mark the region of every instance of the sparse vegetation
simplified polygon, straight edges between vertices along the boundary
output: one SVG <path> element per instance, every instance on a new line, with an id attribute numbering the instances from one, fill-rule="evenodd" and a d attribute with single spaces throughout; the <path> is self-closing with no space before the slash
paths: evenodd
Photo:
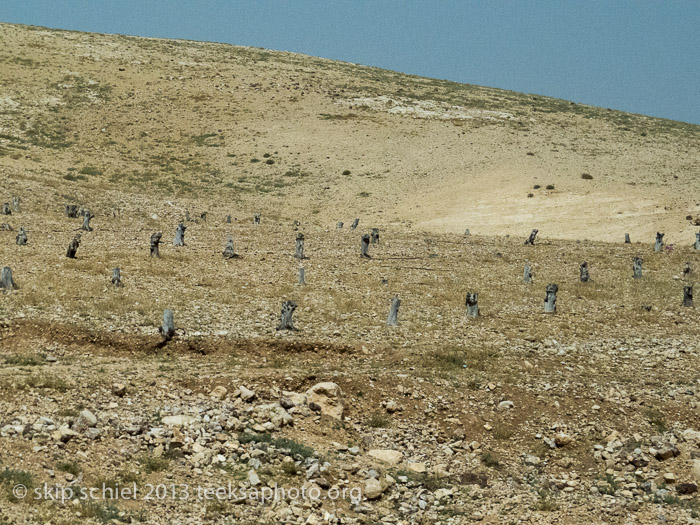
<path id="1" fill-rule="evenodd" d="M 466 367 L 465 353 L 461 350 L 457 349 L 441 349 L 434 351 L 431 355 L 437 368 L 448 370 L 460 370 Z"/>
<path id="2" fill-rule="evenodd" d="M 99 522 L 105 524 L 119 522 L 127 523 L 131 520 L 129 518 L 120 516 L 121 512 L 115 505 L 107 504 L 94 501 L 86 501 L 81 504 L 81 514 L 86 518 L 93 518 Z"/>
<path id="3" fill-rule="evenodd" d="M 5 356 L 3 359 L 5 364 L 13 366 L 26 367 L 46 365 L 45 356 L 39 355 L 12 355 L 10 356 Z"/>
<path id="4" fill-rule="evenodd" d="M 93 166 L 84 166 L 79 172 L 80 174 L 85 175 L 94 176 L 98 176 L 103 174 L 103 172 L 97 168 Z"/>
<path id="5" fill-rule="evenodd" d="M 481 461 L 485 466 L 490 468 L 499 469 L 501 465 L 500 461 L 496 455 L 491 452 L 484 452 L 481 456 Z"/>
<path id="6" fill-rule="evenodd" d="M 34 486 L 34 479 L 31 473 L 23 470 L 11 469 L 6 467 L 2 470 L 0 470 L 0 482 L 4 487 L 8 498 L 12 501 L 18 501 L 17 495 L 12 492 L 15 485 L 20 484 L 24 486 L 27 490 L 31 490 Z"/>
<path id="7" fill-rule="evenodd" d="M 644 414 L 649 424 L 658 432 L 662 433 L 668 430 L 666 419 L 664 415 L 661 411 L 654 409 L 648 409 Z"/>
<path id="8" fill-rule="evenodd" d="M 69 473 L 77 477 L 81 470 L 78 464 L 74 462 L 61 462 L 56 465 L 56 469 L 59 471 Z"/>
<path id="9" fill-rule="evenodd" d="M 139 459 L 139 463 L 143 469 L 146 473 L 160 472 L 166 470 L 170 463 L 168 458 L 164 456 L 158 457 L 148 454 L 143 454 Z"/>
<path id="10" fill-rule="evenodd" d="M 292 455 L 298 455 L 307 458 L 314 455 L 314 451 L 313 449 L 288 438 L 275 438 L 270 434 L 263 434 L 247 433 L 239 436 L 238 441 L 243 444 L 252 443 L 264 443 L 269 444 L 281 449 L 289 450 Z"/>
<path id="11" fill-rule="evenodd" d="M 390 421 L 386 415 L 379 412 L 375 412 L 368 418 L 367 425 L 372 428 L 388 428 Z"/>

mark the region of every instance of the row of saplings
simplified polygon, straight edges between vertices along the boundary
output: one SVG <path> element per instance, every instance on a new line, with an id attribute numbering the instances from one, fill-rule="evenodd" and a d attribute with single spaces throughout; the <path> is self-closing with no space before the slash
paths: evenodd
<path id="1" fill-rule="evenodd" d="M 294 301 L 284 301 L 277 330 L 295 330 L 292 317 L 297 305 Z M 95 216 L 87 209 L 79 208 L 75 205 L 65 205 L 65 216 L 76 218 L 83 217 L 82 231 L 93 231 L 89 221 Z M 547 314 L 556 312 L 556 295 L 558 291 L 558 284 L 550 283 L 545 288 L 544 310 Z M 166 343 L 175 335 L 173 311 L 165 309 L 163 325 L 159 329 Z M 371 234 L 362 234 L 361 239 L 361 258 L 371 258 L 368 252 L 370 243 L 375 244 L 379 242 L 379 229 L 372 228 Z M 0 287 L 6 292 L 17 288 L 10 267 L 4 267 L 0 274 Z M 479 316 L 478 293 L 466 293 L 466 312 L 468 317 L 475 318 Z M 150 239 L 150 257 L 160 257 L 159 246 L 162 242 L 162 232 L 155 232 Z M 393 297 L 387 324 L 393 327 L 398 323 L 399 297 Z M 173 242 L 173 246 L 184 246 L 184 236 L 187 228 L 181 221 L 177 228 Z M 82 237 L 78 233 L 68 246 L 66 257 L 75 258 Z M 296 239 L 296 248 L 295 257 L 300 260 L 305 259 L 304 250 L 304 234 L 298 233 Z M 693 285 L 684 287 L 682 305 L 688 307 L 693 306 Z M 234 250 L 233 239 L 230 235 L 223 253 L 224 257 L 230 259 L 239 257 Z M 633 261 L 633 279 L 642 278 L 642 259 L 636 256 Z M 589 266 L 585 260 L 580 266 L 580 282 L 590 282 Z M 525 263 L 523 278 L 525 283 L 531 283 L 533 275 L 530 263 Z M 21 227 L 15 242 L 19 245 L 27 245 L 27 237 L 25 229 Z M 121 286 L 120 268 L 113 268 L 112 285 Z M 655 247 L 655 251 L 659 252 L 663 247 L 663 233 L 657 233 Z M 534 228 L 524 244 L 534 245 L 538 230 Z M 0 213 L 8 215 L 12 212 L 8 203 L 4 203 L 0 209 Z M 304 267 L 300 266 L 298 279 L 300 284 L 304 284 Z M 13 201 L 13 208 L 17 213 L 20 209 L 19 198 L 15 197 Z M 696 235 L 695 249 L 700 250 L 700 231 Z M 685 263 L 684 276 L 691 273 L 690 263 Z M 254 214 L 254 224 L 260 224 L 260 214 Z M 358 225 L 359 219 L 355 219 L 350 227 L 354 230 Z M 625 242 L 630 243 L 629 235 L 625 233 Z M 344 223 L 338 222 L 337 229 L 342 229 Z M 230 214 L 226 222 L 231 223 Z M 202 214 L 204 220 L 206 215 Z"/>

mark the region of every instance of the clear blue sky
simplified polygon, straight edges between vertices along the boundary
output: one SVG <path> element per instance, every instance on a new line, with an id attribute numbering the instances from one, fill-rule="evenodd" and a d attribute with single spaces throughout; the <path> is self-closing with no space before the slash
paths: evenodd
<path id="1" fill-rule="evenodd" d="M 407 0 L 400 1 L 360 0 L 237 1 L 233 0 L 0 0 L 0 21 L 85 31 L 223 42 L 297 52 L 391 69 L 413 74 L 563 98 L 579 102 L 700 124 L 700 0 L 589 0 L 453 1 Z"/>

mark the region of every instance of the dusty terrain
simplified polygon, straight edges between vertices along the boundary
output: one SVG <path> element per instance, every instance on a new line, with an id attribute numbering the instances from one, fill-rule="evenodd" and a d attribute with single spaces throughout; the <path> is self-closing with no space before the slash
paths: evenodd
<path id="1" fill-rule="evenodd" d="M 11 266 L 17 289 L 0 294 L 0 522 L 15 523 L 632 523 L 695 523 L 700 517 L 699 351 L 697 309 L 680 306 L 684 287 L 694 282 L 700 252 L 694 251 L 699 127 L 538 97 L 456 84 L 286 53 L 214 44 L 107 36 L 0 24 L 0 164 L 4 203 L 19 195 L 20 209 L 0 218 L 0 267 Z M 236 488 L 360 489 L 361 496 L 313 501 L 287 497 L 273 503 L 235 497 L 205 498 L 196 490 L 230 485 Z M 51 500 L 43 491 L 137 486 L 140 498 Z M 295 332 L 274 330 L 285 299 L 296 301 Z M 91 209 L 93 232 L 80 231 L 81 219 L 65 217 L 66 203 Z M 298 285 L 294 241 L 304 233 L 306 285 Z M 166 343 L 158 332 L 165 307 L 174 310 L 176 336 Z M 376 226 L 381 232 L 368 260 L 360 259 L 360 236 Z M 543 314 L 545 284 L 559 285 L 557 314 Z M 466 319 L 465 293 L 479 292 L 480 318 Z M 162 230 L 161 258 L 149 258 L 149 237 Z M 396 327 L 385 324 L 393 296 L 402 299 Z M 66 247 L 75 234 L 82 233 L 76 260 L 66 258 Z M 186 223 L 185 247 L 171 245 L 179 221 Z M 653 252 L 655 231 L 665 231 L 669 249 Z M 644 278 L 632 280 L 632 258 L 644 258 Z M 230 234 L 239 257 L 226 260 L 221 253 Z M 579 283 L 578 264 L 589 262 L 592 282 Z M 166 497 L 145 499 L 149 485 L 167 487 Z M 525 261 L 533 266 L 534 283 L 522 282 Z M 533 247 L 522 243 L 535 226 L 541 234 Z M 20 226 L 27 231 L 27 246 L 14 243 Z M 121 268 L 122 287 L 110 283 L 114 267 Z M 30 490 L 26 497 L 12 493 L 20 483 Z"/>

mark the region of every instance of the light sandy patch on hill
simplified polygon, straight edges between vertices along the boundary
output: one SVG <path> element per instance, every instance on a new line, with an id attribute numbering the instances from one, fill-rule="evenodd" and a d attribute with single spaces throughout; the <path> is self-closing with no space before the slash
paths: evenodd
<path id="1" fill-rule="evenodd" d="M 411 116 L 415 118 L 450 120 L 454 119 L 461 120 L 480 119 L 493 120 L 507 120 L 515 118 L 511 113 L 467 108 L 460 106 L 450 105 L 432 100 L 417 100 L 406 98 L 396 98 L 383 95 L 375 97 L 359 97 L 337 101 L 337 104 L 356 107 L 362 107 L 373 110 L 386 112 L 392 114 Z"/>

